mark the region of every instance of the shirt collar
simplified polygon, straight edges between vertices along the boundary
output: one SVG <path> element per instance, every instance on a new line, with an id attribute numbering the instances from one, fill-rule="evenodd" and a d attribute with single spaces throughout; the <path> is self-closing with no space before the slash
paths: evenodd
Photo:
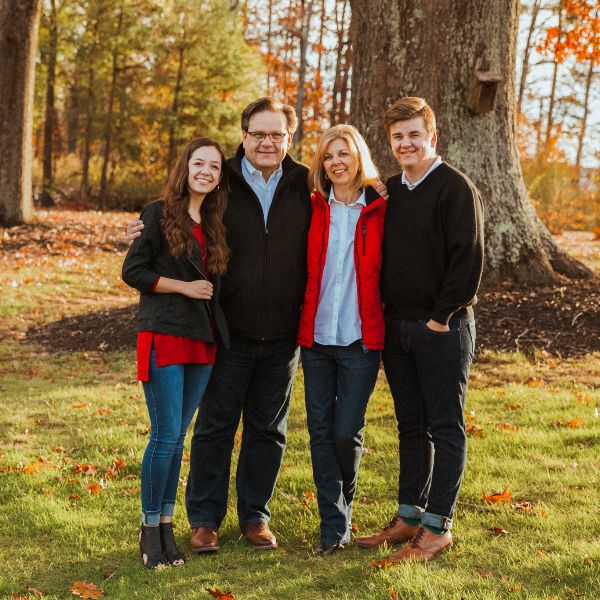
<path id="1" fill-rule="evenodd" d="M 401 180 L 404 185 L 406 185 L 409 190 L 413 190 L 415 188 L 424 181 L 431 172 L 439 166 L 443 161 L 439 155 L 434 162 L 424 175 L 420 179 L 414 183 L 410 183 L 407 178 L 404 171 L 402 173 Z"/>
<path id="2" fill-rule="evenodd" d="M 364 188 L 356 202 L 346 206 L 353 206 L 356 204 L 360 204 L 366 207 L 366 196 Z M 331 206 L 332 200 L 340 204 L 344 204 L 335 198 L 333 185 L 331 187 L 328 200 L 328 201 Z"/>
<path id="3" fill-rule="evenodd" d="M 259 179 L 265 185 L 272 181 L 277 179 L 281 177 L 283 170 L 282 164 L 280 163 L 275 171 L 271 175 L 268 181 L 265 182 L 261 171 L 255 168 L 245 156 L 242 159 L 242 168 L 253 180 Z"/>

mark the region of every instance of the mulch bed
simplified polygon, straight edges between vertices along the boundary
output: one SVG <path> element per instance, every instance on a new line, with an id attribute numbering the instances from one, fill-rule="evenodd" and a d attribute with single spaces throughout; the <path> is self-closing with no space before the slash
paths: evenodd
<path id="1" fill-rule="evenodd" d="M 477 345 L 479 349 L 504 350 L 520 350 L 528 353 L 535 349 L 540 349 L 552 354 L 567 357 L 600 351 L 600 278 L 590 281 L 577 281 L 554 287 L 520 290 L 507 284 L 483 292 L 476 308 L 477 328 Z M 102 311 L 63 319 L 29 331 L 25 341 L 37 343 L 51 352 L 90 351 L 96 350 L 109 351 L 135 348 L 136 336 L 135 330 L 136 306 L 132 305 L 127 307 Z"/>

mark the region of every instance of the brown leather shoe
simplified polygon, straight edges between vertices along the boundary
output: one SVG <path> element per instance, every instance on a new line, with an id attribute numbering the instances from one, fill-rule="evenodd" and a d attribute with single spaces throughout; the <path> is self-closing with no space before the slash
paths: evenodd
<path id="1" fill-rule="evenodd" d="M 436 534 L 426 529 L 421 527 L 412 541 L 407 545 L 389 557 L 388 561 L 395 564 L 406 561 L 425 562 L 432 560 L 440 554 L 450 549 L 453 544 L 451 532 L 447 531 L 441 535 Z"/>
<path id="2" fill-rule="evenodd" d="M 395 516 L 389 524 L 380 533 L 368 536 L 359 537 L 354 539 L 355 543 L 360 547 L 370 549 L 379 547 L 385 544 L 392 545 L 398 544 L 412 539 L 418 533 L 419 525 L 412 526 L 405 522 L 402 518 Z"/>
<path id="3" fill-rule="evenodd" d="M 217 552 L 219 549 L 219 542 L 216 528 L 208 527 L 197 527 L 192 529 L 192 533 L 190 541 L 190 547 L 192 551 L 196 553 Z"/>
<path id="4" fill-rule="evenodd" d="M 242 531 L 246 537 L 249 545 L 255 549 L 262 550 L 268 550 L 275 549 L 278 547 L 276 539 L 266 523 L 260 522 L 258 523 L 251 523 L 241 526 Z"/>

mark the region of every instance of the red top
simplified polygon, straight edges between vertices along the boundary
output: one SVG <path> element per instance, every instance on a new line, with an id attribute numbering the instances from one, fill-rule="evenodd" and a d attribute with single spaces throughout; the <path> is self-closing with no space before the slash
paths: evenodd
<path id="1" fill-rule="evenodd" d="M 154 347 L 156 363 L 157 367 L 178 364 L 194 363 L 205 364 L 214 364 L 216 356 L 216 344 L 184 337 L 146 331 L 138 332 L 137 347 L 138 381 L 149 381 L 149 366 L 152 347 Z M 200 225 L 196 224 L 193 230 L 193 234 L 199 242 L 203 261 L 206 257 L 205 242 Z M 154 290 L 160 278 L 158 278 L 150 292 Z"/>
<path id="2" fill-rule="evenodd" d="M 382 246 L 384 219 L 387 207 L 386 201 L 371 188 L 367 188 L 367 205 L 363 207 L 356 227 L 354 247 L 354 259 L 357 283 L 358 308 L 362 324 L 362 341 L 369 350 L 383 349 L 384 339 L 384 317 L 379 285 L 382 257 Z M 297 341 L 300 346 L 311 347 L 314 341 L 314 327 L 329 238 L 330 214 L 330 205 L 326 198 L 316 191 L 311 196 L 312 213 L 308 236 L 307 266 L 308 274 L 305 296 L 299 322 Z"/>

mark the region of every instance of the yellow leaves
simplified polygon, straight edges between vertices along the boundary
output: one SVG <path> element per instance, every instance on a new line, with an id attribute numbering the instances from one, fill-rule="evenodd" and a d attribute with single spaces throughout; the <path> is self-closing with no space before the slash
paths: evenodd
<path id="1" fill-rule="evenodd" d="M 487 495 L 485 491 L 483 493 L 483 498 L 484 502 L 489 503 L 500 503 L 504 502 L 510 504 L 512 503 L 512 494 L 509 490 L 508 486 L 505 486 L 503 492 L 497 492 Z"/>
<path id="2" fill-rule="evenodd" d="M 84 599 L 97 599 L 103 597 L 103 592 L 96 584 L 92 583 L 88 583 L 81 581 L 75 581 L 69 588 L 73 595 L 79 596 Z"/>

